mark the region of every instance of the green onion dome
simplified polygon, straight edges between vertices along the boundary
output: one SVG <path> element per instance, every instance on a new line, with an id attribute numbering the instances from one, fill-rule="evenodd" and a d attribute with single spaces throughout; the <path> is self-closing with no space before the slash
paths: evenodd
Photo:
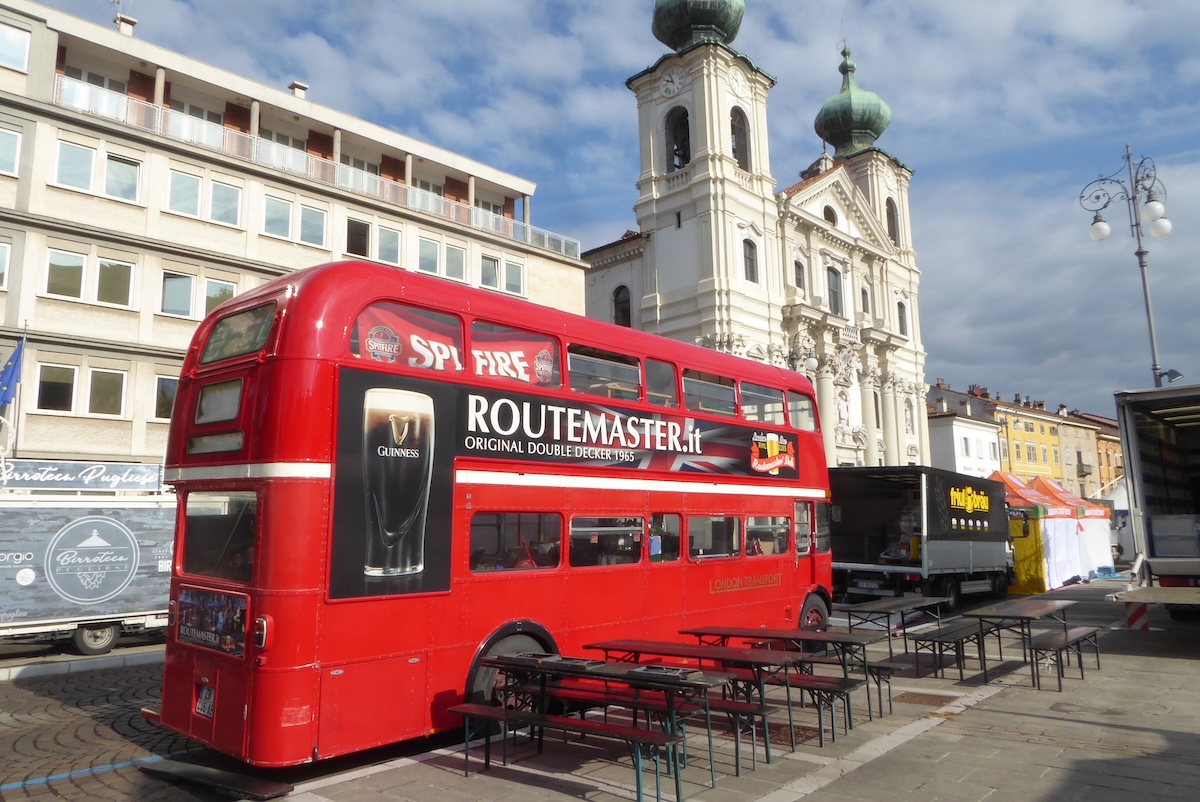
<path id="1" fill-rule="evenodd" d="M 845 157 L 872 147 L 891 122 L 891 111 L 887 104 L 876 94 L 857 86 L 854 79 L 856 64 L 850 59 L 851 51 L 846 46 L 841 52 L 844 58 L 839 70 L 843 76 L 841 91 L 822 106 L 814 122 L 814 130 L 822 140 L 835 148 L 834 157 Z"/>
<path id="2" fill-rule="evenodd" d="M 714 42 L 727 45 L 734 40 L 742 22 L 745 4 L 744 0 L 655 0 L 652 27 L 652 33 L 659 41 L 678 52 L 692 45 L 707 42 Z"/>

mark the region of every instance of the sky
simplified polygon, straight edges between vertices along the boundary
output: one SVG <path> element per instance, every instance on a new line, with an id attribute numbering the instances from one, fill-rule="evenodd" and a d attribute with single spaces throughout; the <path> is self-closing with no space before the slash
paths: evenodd
<path id="1" fill-rule="evenodd" d="M 1111 417 L 1114 391 L 1153 387 L 1149 325 L 1127 202 L 1116 200 L 1105 213 L 1113 234 L 1101 243 L 1088 238 L 1092 215 L 1079 205 L 1084 186 L 1101 176 L 1125 177 L 1125 149 L 1154 161 L 1173 231 L 1163 239 L 1145 238 L 1159 366 L 1185 374 L 1180 384 L 1200 383 L 1200 50 L 1194 46 L 1200 11 L 1195 0 L 747 0 L 743 25 L 731 46 L 778 80 L 768 97 L 771 173 L 782 190 L 822 153 L 812 123 L 823 102 L 839 92 L 842 41 L 850 45 L 860 87 L 876 92 L 892 109 L 892 123 L 876 144 L 911 170 L 910 209 L 920 279 L 918 309 L 929 384 L 940 378 L 959 391 L 976 384 L 1007 401 L 1017 396 Z M 623 84 L 669 51 L 650 34 L 654 0 L 353 0 L 309 4 L 293 0 L 122 0 L 120 10 L 138 20 L 134 36 L 284 90 L 294 79 L 309 84 L 307 98 L 535 182 L 531 223 L 580 240 L 583 251 L 611 242 L 637 226 L 633 212 L 639 163 L 635 96 Z M 117 5 L 109 0 L 44 0 L 46 5 L 110 26 Z"/>

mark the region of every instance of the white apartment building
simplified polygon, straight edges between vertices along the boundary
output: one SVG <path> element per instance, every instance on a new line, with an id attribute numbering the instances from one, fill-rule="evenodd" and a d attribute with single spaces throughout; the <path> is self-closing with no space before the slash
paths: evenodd
<path id="1" fill-rule="evenodd" d="M 3 414 L 10 458 L 161 463 L 181 359 L 198 322 L 221 301 L 295 269 L 344 258 L 362 258 L 583 313 L 583 274 L 578 241 L 530 225 L 533 183 L 307 100 L 302 83 L 275 89 L 134 38 L 134 20 L 119 15 L 112 30 L 25 0 L 0 0 L 0 362 L 26 337 L 19 386 Z"/>

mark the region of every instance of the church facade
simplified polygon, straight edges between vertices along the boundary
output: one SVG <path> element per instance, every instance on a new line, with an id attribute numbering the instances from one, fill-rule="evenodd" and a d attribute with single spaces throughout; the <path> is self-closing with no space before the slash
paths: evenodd
<path id="1" fill-rule="evenodd" d="M 586 314 L 807 374 L 815 385 L 829 465 L 928 465 L 923 352 L 917 301 L 919 276 L 909 223 L 908 188 L 913 172 L 875 143 L 890 121 L 891 111 L 878 96 L 857 86 L 849 49 L 842 49 L 842 90 L 822 106 L 813 125 L 829 149 L 782 190 L 772 175 L 767 127 L 767 99 L 776 80 L 731 46 L 744 13 L 744 0 L 657 0 L 653 20 L 654 35 L 672 50 L 626 83 L 637 99 L 640 159 L 635 209 L 639 230 L 587 253 Z"/>

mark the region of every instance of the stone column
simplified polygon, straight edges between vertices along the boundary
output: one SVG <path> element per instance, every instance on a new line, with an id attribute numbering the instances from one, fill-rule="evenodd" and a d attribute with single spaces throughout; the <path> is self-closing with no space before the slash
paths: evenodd
<path id="1" fill-rule="evenodd" d="M 895 376 L 890 372 L 883 377 L 881 392 L 881 402 L 883 417 L 883 433 L 885 449 L 884 458 L 884 464 L 890 466 L 898 465 L 898 430 L 901 425 L 897 419 L 897 411 L 896 398 L 894 390 Z"/>
<path id="2" fill-rule="evenodd" d="M 827 465 L 832 466 L 836 465 L 836 453 L 835 430 L 837 423 L 837 402 L 833 377 L 826 360 L 818 369 L 816 385 L 818 410 L 820 414 L 820 418 Z"/>
<path id="3" fill-rule="evenodd" d="M 879 452 L 878 448 L 879 430 L 876 418 L 875 388 L 879 375 L 878 368 L 870 367 L 863 370 L 860 379 L 860 393 L 862 412 L 862 424 L 866 440 L 864 456 L 864 465 L 876 467 L 879 463 Z"/>

